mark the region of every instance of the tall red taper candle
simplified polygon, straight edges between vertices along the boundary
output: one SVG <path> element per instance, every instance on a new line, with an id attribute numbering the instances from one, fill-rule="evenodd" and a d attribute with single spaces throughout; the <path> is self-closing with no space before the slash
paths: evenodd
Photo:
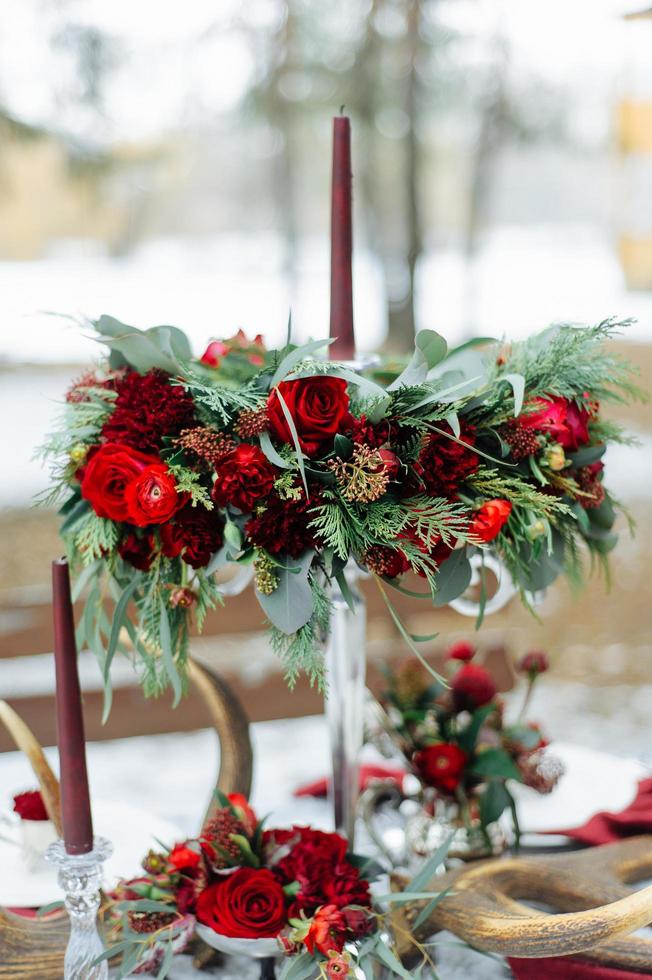
<path id="1" fill-rule="evenodd" d="M 331 207 L 331 283 L 330 338 L 336 338 L 329 348 L 331 358 L 338 360 L 347 360 L 355 358 L 355 342 L 353 320 L 352 268 L 352 223 L 350 119 L 342 115 L 333 119 L 333 153 Z"/>
<path id="2" fill-rule="evenodd" d="M 57 731 L 60 767 L 61 806 L 65 848 L 69 854 L 86 854 L 93 848 L 93 833 L 86 763 L 84 728 L 81 695 L 78 673 L 74 621 L 68 564 L 64 558 L 52 562 L 54 646 L 56 681 Z"/>

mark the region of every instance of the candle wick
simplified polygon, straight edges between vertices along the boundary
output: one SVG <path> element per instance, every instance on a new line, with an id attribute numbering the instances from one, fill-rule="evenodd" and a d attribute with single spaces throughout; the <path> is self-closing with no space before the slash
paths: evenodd
<path id="1" fill-rule="evenodd" d="M 342 104 L 340 107 L 340 115 L 343 115 L 345 110 L 345 104 Z"/>

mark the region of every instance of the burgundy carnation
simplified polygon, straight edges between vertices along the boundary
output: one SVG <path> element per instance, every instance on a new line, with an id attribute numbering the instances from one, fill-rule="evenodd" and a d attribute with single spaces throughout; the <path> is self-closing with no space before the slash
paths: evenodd
<path id="1" fill-rule="evenodd" d="M 431 433 L 419 457 L 418 470 L 427 492 L 434 497 L 455 498 L 462 482 L 478 469 L 479 457 L 471 448 L 475 440 L 475 428 L 463 422 L 459 438 L 465 445 L 438 433 Z M 442 424 L 442 430 L 454 435 L 448 424 Z"/>
<path id="2" fill-rule="evenodd" d="M 243 512 L 250 512 L 257 501 L 267 497 L 271 493 L 276 477 L 276 471 L 258 447 L 245 443 L 241 443 L 218 463 L 216 469 L 216 478 L 211 497 L 219 507 L 224 507 L 229 503 Z"/>
<path id="3" fill-rule="evenodd" d="M 164 555 L 169 558 L 182 557 L 183 561 L 195 568 L 199 568 L 207 565 L 211 557 L 222 546 L 224 522 L 220 515 L 213 511 L 209 511 L 202 507 L 194 507 L 188 504 L 177 513 L 173 521 L 163 525 L 161 529 L 161 549 Z"/>
<path id="4" fill-rule="evenodd" d="M 265 501 L 264 508 L 247 522 L 245 529 L 249 541 L 255 546 L 272 554 L 286 553 L 293 557 L 301 555 L 305 550 L 316 546 L 315 532 L 308 527 L 314 516 L 313 509 L 319 501 L 319 490 L 311 487 L 311 499 L 307 501 L 303 498 L 299 500 L 282 500 L 274 492 Z"/>
<path id="5" fill-rule="evenodd" d="M 196 424 L 193 399 L 182 387 L 170 384 L 170 376 L 159 370 L 153 370 L 141 375 L 135 371 L 131 371 L 118 381 L 116 387 L 118 392 L 113 411 L 102 428 L 102 434 L 105 439 L 130 445 L 143 450 L 156 450 L 161 447 L 163 438 L 178 435 L 182 429 L 191 427 Z"/>
<path id="6" fill-rule="evenodd" d="M 118 552 L 123 559 L 128 562 L 134 567 L 142 571 L 148 571 L 151 566 L 154 555 L 154 536 L 151 534 L 146 534 L 139 538 L 135 532 L 131 532 L 118 544 Z"/>

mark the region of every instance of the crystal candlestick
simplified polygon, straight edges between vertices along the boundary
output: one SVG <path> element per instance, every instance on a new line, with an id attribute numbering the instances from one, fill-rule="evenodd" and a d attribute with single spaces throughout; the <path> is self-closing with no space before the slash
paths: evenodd
<path id="1" fill-rule="evenodd" d="M 105 959 L 99 963 L 93 963 L 105 950 L 97 928 L 97 915 L 100 903 L 100 888 L 103 862 L 109 858 L 113 849 L 109 840 L 95 836 L 92 850 L 83 854 L 69 854 L 61 840 L 50 845 L 45 853 L 46 860 L 58 867 L 58 880 L 65 896 L 64 903 L 70 919 L 70 936 L 65 955 L 63 980 L 108 980 L 108 964 Z"/>
<path id="2" fill-rule="evenodd" d="M 363 741 L 363 718 L 365 694 L 366 653 L 365 646 L 366 617 L 365 602 L 355 583 L 359 572 L 354 563 L 350 562 L 345 572 L 350 606 L 336 581 L 328 589 L 332 607 L 330 629 L 325 655 L 328 690 L 325 708 L 329 729 L 332 760 L 332 777 L 330 785 L 330 796 L 333 807 L 335 830 L 347 838 L 352 849 L 354 842 L 356 812 L 359 793 L 359 757 Z"/>

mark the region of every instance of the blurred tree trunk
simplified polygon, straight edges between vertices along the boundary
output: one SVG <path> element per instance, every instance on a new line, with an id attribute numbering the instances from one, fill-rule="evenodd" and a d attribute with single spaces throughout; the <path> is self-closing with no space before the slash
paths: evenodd
<path id="1" fill-rule="evenodd" d="M 403 217 L 404 229 L 404 253 L 396 270 L 396 293 L 388 292 L 388 325 L 387 348 L 393 352 L 404 352 L 412 349 L 416 329 L 415 306 L 415 284 L 417 265 L 423 249 L 422 225 L 420 211 L 420 150 L 418 136 L 419 114 L 419 90 L 418 63 L 421 45 L 420 38 L 423 0 L 408 0 L 406 11 L 406 41 L 408 64 L 404 109 L 407 119 L 406 135 L 404 140 L 405 170 L 404 188 L 405 200 Z"/>

